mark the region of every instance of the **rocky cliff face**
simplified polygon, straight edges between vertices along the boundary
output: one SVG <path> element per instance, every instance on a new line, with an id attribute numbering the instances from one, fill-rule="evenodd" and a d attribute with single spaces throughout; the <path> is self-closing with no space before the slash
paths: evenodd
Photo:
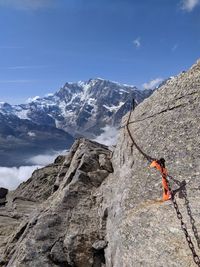
<path id="1" fill-rule="evenodd" d="M 101 184 L 108 175 L 113 172 L 112 166 L 110 160 L 111 153 L 105 146 L 83 139 L 76 141 L 69 154 L 64 158 L 57 159 L 55 163 L 41 170 L 35 171 L 31 179 L 19 186 L 17 190 L 8 196 L 8 202 L 5 208 L 0 211 L 0 221 L 2 221 L 2 228 L 5 229 L 2 233 L 2 241 L 1 245 L 2 251 L 1 266 L 99 266 L 105 262 L 104 249 L 107 245 L 105 234 L 107 211 L 103 212 L 99 208 L 102 202 L 102 195 L 99 194 L 99 188 Z M 15 222 L 14 227 L 8 228 L 8 217 Z M 7 239 L 6 232 L 9 233 L 10 239 Z M 5 247 L 5 243 L 9 240 Z"/>
<path id="2" fill-rule="evenodd" d="M 128 114 L 123 119 L 120 137 L 113 153 L 105 146 L 83 139 L 76 140 L 68 156 L 59 159 L 54 164 L 34 173 L 33 177 L 8 196 L 8 203 L 0 209 L 0 224 L 1 266 L 16 267 L 34 266 L 103 267 L 137 267 L 142 266 L 153 267 L 168 266 L 180 267 L 196 266 L 194 262 L 178 220 L 171 201 L 160 202 L 162 193 L 161 184 L 161 176 L 156 170 L 148 168 L 149 164 L 132 143 L 125 126 Z M 200 169 L 199 165 L 200 143 L 200 63 L 197 63 L 187 72 L 173 78 L 136 108 L 131 117 L 130 130 L 137 144 L 148 154 L 155 158 L 165 157 L 167 167 L 171 175 L 181 181 L 186 179 L 188 196 L 196 227 L 200 230 Z M 184 201 L 176 196 L 178 205 L 192 237 L 192 232 Z M 172 188 L 176 188 L 175 184 L 171 181 Z M 198 253 L 194 237 L 192 239 Z"/>
<path id="3" fill-rule="evenodd" d="M 196 266 L 193 261 L 192 256 L 182 231 L 173 206 L 171 202 L 161 203 L 157 201 L 161 198 L 161 177 L 157 171 L 148 168 L 148 164 L 144 158 L 132 144 L 126 130 L 122 128 L 120 137 L 112 160 L 114 172 L 102 187 L 105 196 L 105 206 L 109 205 L 107 225 L 107 238 L 109 245 L 106 251 L 107 266 L 170 266 Z M 181 181 L 185 179 L 187 183 L 187 190 L 193 215 L 196 221 L 196 227 L 200 232 L 200 193 L 200 167 L 199 163 L 200 147 L 200 120 L 199 116 L 200 106 L 200 63 L 198 62 L 189 71 L 178 76 L 169 81 L 149 98 L 136 108 L 130 120 L 135 122 L 130 125 L 131 131 L 136 141 L 145 152 L 155 158 L 165 157 L 170 174 Z M 186 207 L 183 199 L 176 199 L 179 205 L 190 234 L 192 235 L 190 220 L 186 213 Z M 123 123 L 124 125 L 128 117 L 125 117 Z M 176 188 L 173 182 L 171 187 Z M 199 252 L 197 246 L 195 251 Z"/>

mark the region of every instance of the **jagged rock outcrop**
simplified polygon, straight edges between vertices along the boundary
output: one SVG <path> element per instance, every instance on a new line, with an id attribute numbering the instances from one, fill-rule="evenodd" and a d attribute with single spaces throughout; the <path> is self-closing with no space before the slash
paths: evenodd
<path id="1" fill-rule="evenodd" d="M 52 193 L 54 184 L 58 175 L 60 169 L 62 168 L 63 172 L 67 170 L 65 166 L 63 166 L 64 157 L 59 156 L 54 163 L 49 165 L 44 168 L 35 171 L 30 179 L 22 184 L 14 191 L 8 193 L 6 201 L 7 201 L 5 206 L 5 199 L 0 207 L 0 266 L 4 266 L 3 255 L 5 251 L 6 244 L 9 243 L 9 249 L 14 248 L 19 239 L 26 227 L 29 220 L 30 214 L 35 213 L 42 202 L 46 200 Z M 62 176 L 62 173 L 59 174 Z"/>
<path id="2" fill-rule="evenodd" d="M 39 171 L 35 171 L 31 179 L 17 189 L 13 194 L 14 200 L 19 199 L 30 201 L 28 195 L 32 197 L 37 204 L 34 211 L 26 219 L 24 215 L 23 221 L 18 229 L 15 228 L 11 237 L 2 254 L 1 266 L 45 266 L 94 266 L 98 267 L 105 262 L 104 253 L 104 249 L 107 245 L 105 238 L 105 232 L 107 213 L 106 211 L 100 213 L 99 208 L 102 202 L 102 195 L 99 194 L 98 189 L 101 184 L 108 175 L 113 171 L 112 166 L 109 160 L 111 153 L 105 146 L 84 139 L 80 139 L 75 142 L 69 154 L 65 158 L 61 167 L 57 173 L 57 177 L 53 176 L 51 166 Z M 38 205 L 38 200 L 46 199 L 45 189 L 48 185 L 46 180 L 47 172 L 51 175 L 54 181 L 54 186 L 49 186 L 52 190 L 51 196 L 45 201 Z M 33 185 L 37 182 L 44 189 L 44 193 L 38 188 L 41 194 L 37 194 L 37 188 Z M 42 185 L 40 180 L 44 180 Z M 12 209 L 11 201 L 9 203 Z M 32 191 L 35 191 L 35 196 Z"/>
<path id="3" fill-rule="evenodd" d="M 194 262 L 178 220 L 172 202 L 160 202 L 162 193 L 161 184 L 161 176 L 156 170 L 148 168 L 149 164 L 132 143 L 125 126 L 128 118 L 127 114 L 123 119 L 120 137 L 113 153 L 106 147 L 84 139 L 77 140 L 73 146 L 68 156 L 59 160 L 60 164 L 59 169 L 55 164 L 56 171 L 51 170 L 52 179 L 42 182 L 42 174 L 45 170 L 34 173 L 34 178 L 20 186 L 13 194 L 16 202 L 18 195 L 34 197 L 34 192 L 37 192 L 37 183 L 44 188 L 49 187 L 48 194 L 42 195 L 44 191 L 38 188 L 39 192 L 35 197 L 31 212 L 21 212 L 20 226 L 17 212 L 12 213 L 12 221 L 14 225 L 6 242 L 0 237 L 1 266 L 16 267 L 40 266 L 101 267 L 137 267 L 141 266 L 152 267 L 180 267 L 196 266 Z M 167 167 L 172 176 L 181 181 L 186 180 L 188 196 L 196 227 L 200 230 L 200 169 L 199 165 L 200 145 L 200 61 L 188 71 L 168 81 L 158 90 L 135 109 L 131 116 L 130 130 L 137 144 L 148 154 L 155 158 L 165 157 Z M 178 205 L 192 237 L 192 231 L 184 200 L 177 197 Z M 12 195 L 6 206 L 0 214 L 0 225 L 2 220 L 1 214 L 13 210 Z M 5 233 L 10 225 L 7 221 L 3 228 Z M 194 237 L 192 239 L 198 253 Z M 176 188 L 175 184 L 171 181 L 172 187 Z M 17 219 L 18 225 L 14 224 Z"/>

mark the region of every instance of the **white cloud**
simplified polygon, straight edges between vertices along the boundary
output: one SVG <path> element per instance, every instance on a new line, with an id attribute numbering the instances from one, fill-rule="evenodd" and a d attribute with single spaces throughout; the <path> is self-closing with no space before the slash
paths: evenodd
<path id="1" fill-rule="evenodd" d="M 144 89 L 153 89 L 154 88 L 162 82 L 164 80 L 161 78 L 157 78 L 155 79 L 154 79 L 146 83 L 145 83 L 142 85 Z"/>
<path id="2" fill-rule="evenodd" d="M 66 155 L 68 151 L 64 150 L 65 151 L 59 151 L 52 153 L 48 155 L 38 155 L 31 158 L 27 160 L 27 164 L 34 164 L 31 166 L 22 166 L 18 168 L 16 167 L 0 167 L 0 187 L 4 187 L 9 189 L 12 190 L 16 189 L 17 186 L 24 181 L 25 181 L 30 178 L 34 170 L 41 168 L 51 163 L 53 163 L 56 157 L 63 154 Z"/>
<path id="3" fill-rule="evenodd" d="M 53 3 L 53 0 L 0 0 L 0 5 L 2 6 L 14 8 L 19 9 L 25 9 L 25 10 L 29 9 L 36 10 L 42 8 L 51 7 Z"/>
<path id="4" fill-rule="evenodd" d="M 183 10 L 190 12 L 200 3 L 200 0 L 183 0 L 181 4 L 182 4 L 181 7 Z"/>
<path id="5" fill-rule="evenodd" d="M 27 103 L 30 103 L 38 100 L 39 98 L 40 100 L 40 96 L 37 96 L 33 97 L 31 99 L 31 97 L 26 100 Z"/>
<path id="6" fill-rule="evenodd" d="M 67 151 L 65 150 L 63 151 L 58 151 L 53 153 L 47 154 L 43 154 L 31 157 L 31 158 L 27 160 L 27 163 L 37 165 L 43 165 L 43 166 L 47 165 L 51 163 L 53 163 L 57 156 L 62 155 L 66 155 L 67 153 Z"/>
<path id="7" fill-rule="evenodd" d="M 22 166 L 18 168 L 16 167 L 7 168 L 9 167 L 0 167 L 0 187 L 4 187 L 9 189 L 12 190 L 16 188 L 21 182 L 25 181 L 29 178 L 30 178 L 34 170 L 38 169 L 36 168 L 40 168 L 43 166 Z"/>
<path id="8" fill-rule="evenodd" d="M 176 44 L 172 47 L 171 51 L 172 50 L 173 53 L 178 47 L 178 44 Z"/>
<path id="9" fill-rule="evenodd" d="M 46 97 L 50 97 L 54 95 L 54 93 L 49 93 L 44 96 Z"/>
<path id="10" fill-rule="evenodd" d="M 35 137 L 37 135 L 35 133 L 30 131 L 30 132 L 27 133 L 27 135 L 31 137 Z"/>
<path id="11" fill-rule="evenodd" d="M 28 100 L 27 98 L 25 102 L 28 103 L 34 102 L 40 99 L 42 97 L 38 96 L 34 96 L 36 97 L 29 97 Z M 49 97 L 55 95 L 53 93 L 49 93 L 45 95 L 45 97 Z"/>
<path id="12" fill-rule="evenodd" d="M 141 45 L 140 37 L 136 38 L 133 42 L 133 44 L 137 47 L 135 48 L 139 48 Z"/>
<path id="13" fill-rule="evenodd" d="M 111 145 L 115 145 L 117 141 L 118 135 L 118 130 L 114 127 L 108 125 L 106 126 L 102 129 L 104 132 L 96 138 L 93 140 L 99 143 L 101 143 L 108 146 Z"/>

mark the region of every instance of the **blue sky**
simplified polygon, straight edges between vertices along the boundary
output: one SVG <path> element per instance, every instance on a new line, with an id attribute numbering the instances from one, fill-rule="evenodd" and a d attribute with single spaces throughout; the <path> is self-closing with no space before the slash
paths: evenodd
<path id="1" fill-rule="evenodd" d="M 36 95 L 43 96 L 48 93 L 54 92 L 60 88 L 65 82 L 70 81 L 88 80 L 90 78 L 98 77 L 135 85 L 141 88 L 147 88 L 159 81 L 189 68 L 199 58 L 200 46 L 200 0 L 0 0 L 0 101 L 6 101 L 12 103 L 24 103 L 28 98 Z"/>

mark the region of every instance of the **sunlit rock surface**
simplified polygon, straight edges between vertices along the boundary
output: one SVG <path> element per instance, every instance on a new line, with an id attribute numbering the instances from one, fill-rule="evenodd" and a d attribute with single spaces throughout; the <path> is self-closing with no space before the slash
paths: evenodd
<path id="1" fill-rule="evenodd" d="M 106 253 L 106 266 L 124 267 L 141 266 L 170 266 L 195 266 L 193 259 L 171 202 L 160 203 L 156 200 L 161 199 L 161 176 L 156 170 L 148 168 L 148 163 L 132 144 L 126 129 L 122 127 L 120 137 L 112 159 L 114 173 L 108 177 L 102 188 L 104 196 L 104 204 L 108 209 L 108 215 L 106 233 L 109 244 Z M 181 181 L 185 179 L 187 183 L 187 189 L 193 215 L 196 221 L 196 227 L 200 230 L 200 124 L 200 63 L 193 66 L 188 72 L 183 73 L 169 81 L 134 110 L 130 121 L 138 121 L 130 125 L 131 132 L 139 146 L 148 154 L 155 158 L 164 157 L 170 174 Z M 186 208 L 182 199 L 177 199 L 181 211 L 188 226 L 191 235 L 190 219 L 186 214 Z M 122 124 L 126 125 L 127 115 Z"/>

